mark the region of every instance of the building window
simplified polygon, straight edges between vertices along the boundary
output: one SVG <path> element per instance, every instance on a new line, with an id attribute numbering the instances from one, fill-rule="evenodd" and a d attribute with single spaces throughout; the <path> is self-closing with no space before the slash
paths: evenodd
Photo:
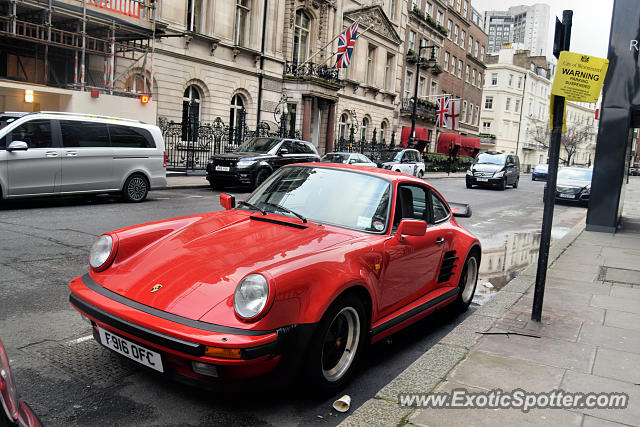
<path id="1" fill-rule="evenodd" d="M 445 52 L 444 59 L 444 70 L 449 71 L 449 60 L 450 56 L 449 52 Z"/>
<path id="2" fill-rule="evenodd" d="M 490 133 L 491 129 L 491 122 L 485 122 L 487 121 L 483 122 L 483 133 Z"/>
<path id="3" fill-rule="evenodd" d="M 392 74 L 394 56 L 392 55 L 387 55 L 387 58 L 385 66 L 384 87 L 385 90 L 390 90 L 392 87 Z"/>
<path id="4" fill-rule="evenodd" d="M 463 15 L 466 19 L 467 18 L 468 8 L 468 0 L 465 0 L 463 4 Z"/>
<path id="5" fill-rule="evenodd" d="M 203 21 L 205 8 L 204 1 L 206 0 L 188 0 L 187 7 L 187 30 L 196 33 L 203 33 Z"/>
<path id="6" fill-rule="evenodd" d="M 493 106 L 493 97 L 491 96 L 487 96 L 485 99 L 485 103 L 484 108 L 488 110 L 492 110 Z"/>
<path id="7" fill-rule="evenodd" d="M 236 0 L 236 12 L 235 35 L 235 44 L 241 46 L 247 46 L 249 37 L 249 32 L 250 26 L 249 22 L 250 12 L 250 0 Z"/>
<path id="8" fill-rule="evenodd" d="M 419 79 L 419 83 L 418 92 L 420 97 L 425 97 L 426 95 L 425 91 L 426 89 L 426 78 L 424 77 L 420 77 Z"/>
<path id="9" fill-rule="evenodd" d="M 124 90 L 134 93 L 147 93 L 147 85 L 145 85 L 145 79 L 143 75 L 139 73 L 135 73 L 128 78 L 125 84 Z"/>
<path id="10" fill-rule="evenodd" d="M 437 12 L 437 16 L 436 20 L 441 26 L 443 23 L 443 21 L 444 15 L 442 11 L 438 10 Z"/>
<path id="11" fill-rule="evenodd" d="M 433 5 L 429 2 L 427 2 L 425 6 L 425 11 L 428 16 L 433 16 Z"/>
<path id="12" fill-rule="evenodd" d="M 465 48 L 466 33 L 463 29 L 461 32 L 460 45 L 460 46 L 462 49 L 466 49 Z"/>
<path id="13" fill-rule="evenodd" d="M 459 40 L 459 26 L 457 25 L 455 25 L 454 30 L 453 42 L 456 44 L 458 44 Z"/>
<path id="14" fill-rule="evenodd" d="M 460 117 L 461 122 L 466 122 L 467 108 L 467 102 L 466 100 L 462 102 L 462 109 Z"/>
<path id="15" fill-rule="evenodd" d="M 483 76 L 481 72 L 478 72 L 478 87 L 482 87 L 483 85 Z"/>
<path id="16" fill-rule="evenodd" d="M 458 60 L 458 75 L 457 73 L 458 78 L 462 78 L 463 62 L 462 60 Z"/>
<path id="17" fill-rule="evenodd" d="M 447 25 L 448 35 L 448 37 L 451 41 L 452 33 L 452 29 L 453 25 L 452 20 L 448 20 Z"/>
<path id="18" fill-rule="evenodd" d="M 485 47 L 483 45 L 481 48 L 480 61 L 483 62 L 484 60 L 485 51 Z"/>
<path id="19" fill-rule="evenodd" d="M 411 93 L 412 79 L 413 76 L 411 72 L 407 71 L 405 78 L 404 96 L 402 96 L 406 99 L 407 99 L 411 97 Z"/>
<path id="20" fill-rule="evenodd" d="M 475 106 L 475 121 L 474 125 L 478 126 L 480 115 L 479 111 L 480 107 L 479 106 Z"/>
<path id="21" fill-rule="evenodd" d="M 472 71 L 472 85 L 475 86 L 476 84 L 476 71 L 474 68 Z"/>
<path id="22" fill-rule="evenodd" d="M 370 120 L 366 117 L 362 119 L 362 121 L 360 131 L 360 139 L 362 140 L 366 140 L 368 133 L 369 121 Z"/>
<path id="23" fill-rule="evenodd" d="M 451 66 L 450 73 L 454 75 L 455 75 L 455 71 L 457 60 L 456 56 L 452 56 Z"/>
<path id="24" fill-rule="evenodd" d="M 366 85 L 371 85 L 374 81 L 374 65 L 376 46 L 368 46 L 367 58 L 366 81 Z"/>
<path id="25" fill-rule="evenodd" d="M 474 120 L 474 107 L 472 103 L 469 103 L 469 107 L 467 121 L 469 124 L 473 124 Z"/>
<path id="26" fill-rule="evenodd" d="M 195 85 L 191 85 L 186 88 L 183 97 L 183 108 L 182 119 L 183 123 L 194 122 L 198 122 L 200 119 L 200 112 L 201 98 L 199 89 Z"/>
<path id="27" fill-rule="evenodd" d="M 509 111 L 510 109 L 511 99 L 512 98 L 508 97 L 506 99 L 505 107 L 505 111 Z"/>
<path id="28" fill-rule="evenodd" d="M 409 31 L 409 35 L 408 48 L 410 50 L 414 50 L 415 44 L 415 39 L 416 33 L 412 31 Z"/>
<path id="29" fill-rule="evenodd" d="M 479 50 L 479 43 L 477 40 L 475 43 L 474 51 L 474 55 L 477 59 L 478 56 Z"/>
<path id="30" fill-rule="evenodd" d="M 348 117 L 347 113 L 343 113 L 340 118 L 338 125 L 338 136 L 340 139 L 344 139 L 348 138 L 347 129 Z"/>
<path id="31" fill-rule="evenodd" d="M 513 82 L 513 74 L 509 74 L 508 85 L 510 87 L 512 86 Z"/>
<path id="32" fill-rule="evenodd" d="M 308 57 L 310 38 L 310 27 L 311 21 L 307 14 L 301 10 L 296 11 L 296 19 L 294 35 L 293 60 L 296 63 L 303 63 Z"/>
<path id="33" fill-rule="evenodd" d="M 380 125 L 380 128 L 379 141 L 384 144 L 386 141 L 387 125 L 386 121 L 382 121 Z"/>
<path id="34" fill-rule="evenodd" d="M 397 0 L 390 0 L 389 5 L 389 17 L 391 21 L 395 20 L 396 16 L 396 12 Z"/>
<path id="35" fill-rule="evenodd" d="M 468 65 L 466 66 L 465 75 L 465 80 L 466 82 L 470 82 L 470 66 Z"/>
<path id="36" fill-rule="evenodd" d="M 243 126 L 243 120 L 241 111 L 245 109 L 244 99 L 238 93 L 232 97 L 230 108 L 230 124 L 232 128 L 237 128 Z"/>
<path id="37" fill-rule="evenodd" d="M 517 114 L 520 110 L 520 104 L 521 100 L 520 99 L 516 99 L 518 100 L 515 100 L 515 110 L 514 110 Z"/>
<path id="38" fill-rule="evenodd" d="M 521 75 L 519 78 L 518 76 L 518 80 L 517 87 L 520 88 L 521 88 L 522 84 L 523 77 L 522 79 Z"/>
<path id="39" fill-rule="evenodd" d="M 472 36 L 469 36 L 468 43 L 468 53 L 471 54 L 472 52 L 473 44 L 473 40 Z"/>
<path id="40" fill-rule="evenodd" d="M 437 82 L 433 80 L 431 82 L 431 88 L 430 95 L 434 96 L 436 95 L 438 90 L 437 89 Z"/>
<path id="41" fill-rule="evenodd" d="M 496 73 L 492 73 L 491 78 L 491 85 L 496 87 L 498 79 L 498 74 Z"/>
<path id="42" fill-rule="evenodd" d="M 461 0 L 456 0 L 456 9 L 459 13 L 461 10 Z"/>

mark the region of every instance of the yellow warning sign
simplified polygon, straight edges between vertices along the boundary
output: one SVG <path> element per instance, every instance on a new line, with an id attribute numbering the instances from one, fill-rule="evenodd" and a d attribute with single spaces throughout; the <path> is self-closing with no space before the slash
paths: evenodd
<path id="1" fill-rule="evenodd" d="M 564 96 L 568 100 L 582 102 L 597 102 L 600 93 L 602 88 L 609 62 L 608 59 L 600 58 L 566 51 L 562 51 L 559 56 L 558 63 L 551 91 L 552 95 Z"/>

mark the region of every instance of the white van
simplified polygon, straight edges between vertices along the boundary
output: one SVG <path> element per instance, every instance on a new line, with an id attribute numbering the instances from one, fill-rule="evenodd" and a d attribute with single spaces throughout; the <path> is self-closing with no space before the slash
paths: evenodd
<path id="1" fill-rule="evenodd" d="M 145 199 L 149 190 L 166 186 L 166 157 L 164 143 L 160 129 L 156 126 L 137 121 L 83 114 L 55 112 L 37 112 L 33 113 L 0 113 L 0 195 L 2 199 L 36 196 L 75 194 L 121 193 L 128 202 L 140 202 Z"/>

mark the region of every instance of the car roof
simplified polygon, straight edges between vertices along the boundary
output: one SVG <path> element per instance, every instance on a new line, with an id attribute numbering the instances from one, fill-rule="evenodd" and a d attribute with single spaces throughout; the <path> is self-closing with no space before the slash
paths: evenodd
<path id="1" fill-rule="evenodd" d="M 338 163 L 322 163 L 314 162 L 312 163 L 296 164 L 296 166 L 305 166 L 325 168 L 331 168 L 349 170 L 353 170 L 388 180 L 393 182 L 406 181 L 410 181 L 422 184 L 427 184 L 430 188 L 431 186 L 422 179 L 418 178 L 398 172 L 388 170 L 354 165 L 350 165 Z"/>

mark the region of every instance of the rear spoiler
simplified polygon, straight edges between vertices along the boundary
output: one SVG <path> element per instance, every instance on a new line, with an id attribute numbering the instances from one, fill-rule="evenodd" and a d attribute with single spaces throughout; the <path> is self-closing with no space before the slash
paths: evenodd
<path id="1" fill-rule="evenodd" d="M 470 204 L 469 204 L 450 202 L 449 204 L 452 210 L 453 215 L 456 217 L 461 217 L 470 218 L 472 215 L 472 209 Z"/>

